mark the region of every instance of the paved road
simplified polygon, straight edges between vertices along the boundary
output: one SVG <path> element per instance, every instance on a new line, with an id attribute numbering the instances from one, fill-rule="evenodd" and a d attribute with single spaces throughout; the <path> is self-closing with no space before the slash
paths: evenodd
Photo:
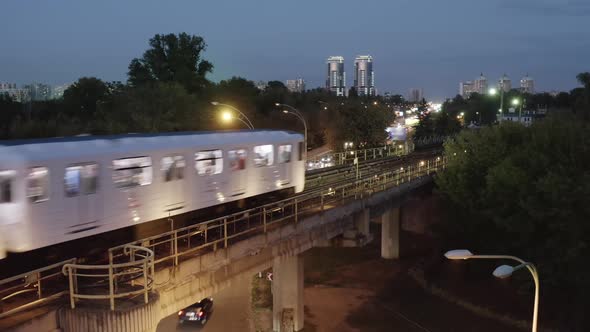
<path id="1" fill-rule="evenodd" d="M 187 325 L 177 325 L 177 315 L 174 314 L 163 319 L 158 325 L 157 332 L 184 331 L 221 332 L 232 331 L 242 331 L 247 332 L 250 328 L 248 316 L 250 305 L 250 285 L 251 279 L 247 278 L 240 278 L 233 283 L 232 286 L 223 290 L 217 294 L 213 294 L 214 302 L 214 312 L 204 327 Z"/>

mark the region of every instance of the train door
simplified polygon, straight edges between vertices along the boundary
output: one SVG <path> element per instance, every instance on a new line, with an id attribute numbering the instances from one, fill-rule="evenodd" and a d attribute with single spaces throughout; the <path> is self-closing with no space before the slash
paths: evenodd
<path id="1" fill-rule="evenodd" d="M 288 185 L 291 181 L 291 170 L 292 148 L 292 144 L 286 144 L 284 145 L 279 145 L 278 150 L 278 159 L 280 179 L 280 186 L 284 186 Z"/>
<path id="2" fill-rule="evenodd" d="M 255 179 L 255 181 L 259 182 L 261 185 L 260 189 L 264 192 L 274 190 L 276 181 L 279 181 L 278 174 L 278 169 L 274 165 L 274 147 L 271 143 L 266 145 L 259 145 L 254 147 L 253 151 L 254 155 L 253 158 L 254 166 L 258 168 L 259 179 Z"/>
<path id="3" fill-rule="evenodd" d="M 185 206 L 184 191 L 184 184 L 185 158 L 181 155 L 173 155 L 169 156 L 163 157 L 161 161 L 161 168 L 163 180 L 161 185 L 162 190 L 164 209 L 165 212 L 170 212 L 181 209 Z"/>
<path id="4" fill-rule="evenodd" d="M 228 151 L 229 171 L 229 195 L 236 197 L 245 194 L 246 190 L 247 178 L 246 166 L 247 154 L 247 149 L 236 149 Z"/>
<path id="5" fill-rule="evenodd" d="M 222 150 L 206 150 L 195 153 L 195 166 L 198 178 L 197 181 L 199 200 L 200 201 L 205 204 L 214 203 L 223 203 L 225 199 L 224 189 L 222 185 L 223 159 L 223 154 Z"/>
<path id="6" fill-rule="evenodd" d="M 89 164 L 71 165 L 65 168 L 64 183 L 65 196 L 64 207 L 64 215 L 67 219 L 68 226 L 71 230 L 67 233 L 75 233 L 90 228 L 97 227 L 96 223 L 100 220 L 101 202 L 101 197 L 98 193 L 98 186 L 99 168 L 97 163 L 90 163 Z"/>

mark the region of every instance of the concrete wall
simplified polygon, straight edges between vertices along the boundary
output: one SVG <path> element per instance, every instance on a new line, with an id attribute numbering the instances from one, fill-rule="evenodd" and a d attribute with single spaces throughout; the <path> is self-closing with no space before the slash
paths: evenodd
<path id="1" fill-rule="evenodd" d="M 56 309 L 53 309 L 48 312 L 42 315 L 36 317 L 29 320 L 25 323 L 11 328 L 2 329 L 3 331 L 18 332 L 59 332 L 59 324 Z"/>
<path id="2" fill-rule="evenodd" d="M 75 332 L 79 331 L 98 332 L 118 331 L 133 332 L 150 332 L 155 330 L 160 319 L 159 310 L 156 300 L 149 303 L 134 306 L 124 310 L 109 311 L 108 309 L 102 310 L 79 308 L 75 309 L 65 308 L 59 311 L 59 321 L 63 332 Z"/>

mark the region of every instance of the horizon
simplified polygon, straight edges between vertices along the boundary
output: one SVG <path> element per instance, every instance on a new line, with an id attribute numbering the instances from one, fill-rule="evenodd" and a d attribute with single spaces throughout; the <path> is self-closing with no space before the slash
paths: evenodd
<path id="1" fill-rule="evenodd" d="M 516 4 L 503 0 L 475 4 L 464 0 L 451 3 L 401 1 L 397 4 L 376 0 L 364 4 L 375 19 L 359 22 L 357 8 L 333 1 L 316 4 L 308 0 L 297 3 L 279 4 L 264 0 L 256 6 L 230 1 L 202 4 L 180 1 L 172 5 L 149 1 L 119 3 L 111 0 L 92 4 L 81 4 L 55 1 L 50 4 L 40 1 L 6 4 L 0 16 L 3 31 L 16 27 L 14 32 L 5 34 L 3 44 L 5 49 L 0 56 L 0 82 L 22 85 L 34 82 L 56 85 L 75 82 L 80 77 L 93 76 L 106 81 L 127 81 L 127 66 L 133 58 L 140 57 L 148 47 L 148 40 L 156 34 L 185 32 L 203 37 L 209 46 L 203 56 L 215 66 L 208 78 L 215 82 L 237 76 L 256 82 L 303 78 L 309 88 L 324 87 L 326 58 L 332 55 L 344 56 L 347 87 L 352 85 L 354 57 L 370 54 L 374 60 L 375 84 L 378 94 L 389 92 L 407 97 L 410 89 L 421 88 L 428 100 L 443 100 L 457 95 L 460 82 L 474 80 L 482 71 L 492 87 L 503 74 L 507 74 L 516 88 L 527 72 L 534 79 L 537 92 L 568 91 L 578 86 L 575 75 L 589 69 L 581 62 L 590 55 L 589 4 L 579 1 L 546 0 L 542 1 L 524 0 Z M 336 28 L 326 15 L 335 9 L 339 20 Z M 550 19 L 553 24 L 539 24 Z M 414 17 L 407 12 L 421 14 Z"/>

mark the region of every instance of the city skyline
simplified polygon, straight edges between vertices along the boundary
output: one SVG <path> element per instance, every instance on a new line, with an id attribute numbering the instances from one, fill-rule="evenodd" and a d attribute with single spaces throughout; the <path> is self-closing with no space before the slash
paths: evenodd
<path id="1" fill-rule="evenodd" d="M 379 60 L 378 91 L 404 94 L 411 87 L 422 86 L 433 99 L 453 96 L 457 93 L 456 82 L 482 71 L 489 77 L 499 77 L 506 72 L 531 73 L 538 83 L 536 91 L 569 90 L 578 86 L 574 75 L 587 69 L 582 61 L 590 56 L 590 33 L 587 23 L 590 13 L 590 5 L 580 1 L 567 3 L 556 0 L 536 1 L 524 0 L 516 4 L 503 0 L 475 3 L 461 0 L 453 3 L 403 1 L 398 3 L 372 1 L 374 19 L 362 24 L 354 19 L 357 11 L 351 6 L 338 5 L 339 17 L 348 22 L 344 32 L 326 24 L 324 13 L 337 2 L 327 1 L 310 8 L 311 2 L 281 4 L 265 3 L 265 11 L 256 10 L 251 5 L 232 1 L 201 4 L 184 1 L 173 7 L 167 7 L 159 2 L 131 1 L 123 3 L 111 1 L 89 4 L 35 1 L 6 3 L 0 17 L 0 29 L 13 32 L 3 36 L 3 51 L 0 55 L 0 81 L 17 83 L 44 82 L 48 84 L 61 84 L 74 81 L 83 76 L 95 76 L 107 81 L 126 81 L 127 67 L 132 58 L 141 56 L 148 46 L 148 40 L 156 33 L 185 32 L 202 36 L 209 46 L 204 56 L 216 66 L 210 78 L 214 81 L 240 76 L 253 81 L 285 80 L 295 77 L 304 77 L 308 88 L 325 86 L 325 58 L 332 54 L 340 54 L 346 59 L 353 59 L 359 54 L 370 54 Z M 422 12 L 425 23 L 413 27 L 411 35 L 403 30 L 415 23 L 407 12 Z M 282 23 L 290 17 L 302 17 L 307 23 L 303 26 L 289 26 Z M 551 26 L 538 24 L 540 17 L 553 20 Z M 347 61 L 345 71 L 351 73 L 353 67 Z M 290 58 L 289 66 L 284 65 L 283 58 Z M 392 43 L 382 43 L 384 39 L 396 41 Z M 104 17 L 109 17 L 109 24 L 105 25 Z M 466 24 L 473 28 L 464 32 Z M 369 36 L 363 31 L 374 31 Z M 522 26 L 532 27 L 523 31 Z"/>

